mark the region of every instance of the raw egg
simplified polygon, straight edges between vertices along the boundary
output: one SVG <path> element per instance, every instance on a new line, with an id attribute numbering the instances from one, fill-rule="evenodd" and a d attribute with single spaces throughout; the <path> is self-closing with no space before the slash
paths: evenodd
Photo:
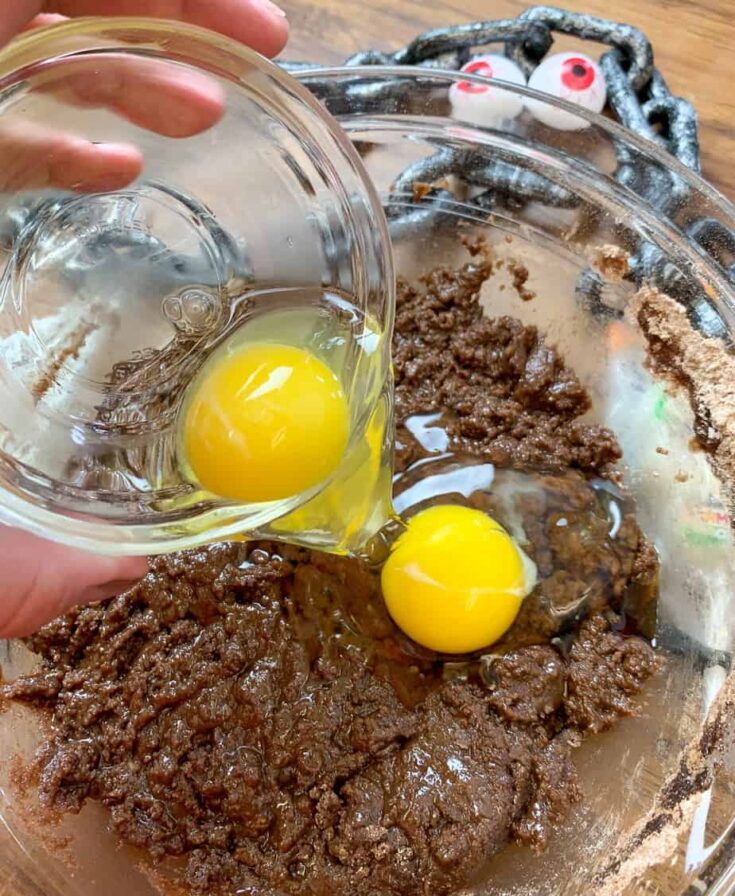
<path id="1" fill-rule="evenodd" d="M 508 630 L 519 612 L 523 598 L 533 589 L 536 579 L 535 566 L 500 524 L 480 511 L 462 506 L 435 506 L 418 513 L 408 521 L 406 530 L 396 540 L 383 567 L 381 581 L 386 606 L 395 623 L 412 639 L 423 646 L 438 652 L 455 654 L 472 652 L 494 643 Z"/>
<path id="2" fill-rule="evenodd" d="M 340 379 L 320 358 L 303 348 L 277 343 L 250 343 L 213 356 L 194 382 L 182 418 L 180 439 L 184 455 L 192 477 L 199 485 L 218 496 L 242 502 L 264 502 L 280 500 L 296 495 L 320 483 L 336 469 L 346 450 L 349 434 L 349 407 Z"/>

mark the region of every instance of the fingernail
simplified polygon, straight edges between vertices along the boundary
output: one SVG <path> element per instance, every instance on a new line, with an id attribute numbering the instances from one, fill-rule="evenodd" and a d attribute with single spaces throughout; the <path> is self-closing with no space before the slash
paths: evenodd
<path id="1" fill-rule="evenodd" d="M 260 6 L 264 11 L 271 15 L 286 19 L 287 15 L 285 11 L 271 0 L 256 0 L 256 5 Z"/>

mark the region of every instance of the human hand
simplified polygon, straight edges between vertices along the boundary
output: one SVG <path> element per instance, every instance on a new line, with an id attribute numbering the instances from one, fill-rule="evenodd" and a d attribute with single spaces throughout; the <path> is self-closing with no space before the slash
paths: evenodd
<path id="1" fill-rule="evenodd" d="M 0 583 L 0 637 L 20 637 L 30 634 L 44 624 L 79 604 L 90 603 L 114 596 L 132 585 L 146 574 L 149 565 L 144 557 L 124 558 L 102 557 L 44 540 L 29 533 L 0 525 L 0 568 L 2 572 Z"/>
<path id="2" fill-rule="evenodd" d="M 102 71 L 90 79 L 88 67 L 80 68 L 77 76 L 72 65 L 67 65 L 67 75 L 50 87 L 58 98 L 71 105 L 105 107 L 140 126 L 170 137 L 189 137 L 214 125 L 223 113 L 223 96 L 217 84 L 204 76 L 157 60 L 110 58 Z M 46 0 L 6 0 L 0 12 L 0 46 L 23 31 L 81 15 L 135 15 L 183 20 L 214 30 L 238 40 L 265 55 L 274 55 L 282 49 L 288 36 L 288 23 L 282 11 L 269 0 Z M 93 143 L 75 136 L 27 122 L 9 120 L 0 127 L 0 192 L 52 187 L 83 192 L 108 191 L 124 187 L 140 174 L 144 163 L 139 150 L 128 144 Z"/>
<path id="3" fill-rule="evenodd" d="M 146 558 L 114 558 L 97 556 L 49 542 L 25 532 L 0 525 L 0 637 L 24 636 L 76 605 L 111 597 L 144 576 L 148 568 Z M 53 88 L 67 104 L 106 107 L 138 125 L 173 138 L 191 136 L 213 126 L 223 113 L 223 96 L 217 84 L 206 77 L 156 60 L 119 59 L 111 60 L 97 79 L 75 75 L 73 67 L 61 83 L 55 82 Z M 4 0 L 0 13 L 0 46 L 26 29 L 51 24 L 68 16 L 97 15 L 129 15 L 177 19 L 209 28 L 233 38 L 266 55 L 276 55 L 287 41 L 288 27 L 284 14 L 269 0 L 31 0 Z M 49 187 L 86 192 L 108 191 L 124 187 L 140 174 L 144 163 L 140 152 L 132 145 L 96 143 L 26 122 L 17 121 L 0 125 L 0 192 Z"/>

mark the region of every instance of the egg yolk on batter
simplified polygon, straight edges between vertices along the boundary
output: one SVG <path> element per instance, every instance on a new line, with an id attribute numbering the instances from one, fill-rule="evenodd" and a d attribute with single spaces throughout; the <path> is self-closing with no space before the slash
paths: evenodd
<path id="1" fill-rule="evenodd" d="M 407 528 L 396 540 L 382 571 L 381 584 L 387 608 L 394 621 L 410 638 L 427 648 L 444 653 L 468 653 L 492 644 L 506 632 L 517 616 L 523 599 L 535 586 L 535 568 L 511 537 L 496 521 L 480 511 L 462 506 L 435 506 L 420 512 L 407 522 Z"/>
<path id="2" fill-rule="evenodd" d="M 307 350 L 294 346 L 272 343 L 254 343 L 231 349 L 221 357 L 215 356 L 195 380 L 183 414 L 180 438 L 185 458 L 193 477 L 202 487 L 219 496 L 243 502 L 264 502 L 285 499 L 317 485 L 336 469 L 346 449 L 349 435 L 349 406 L 339 378 L 324 362 Z"/>

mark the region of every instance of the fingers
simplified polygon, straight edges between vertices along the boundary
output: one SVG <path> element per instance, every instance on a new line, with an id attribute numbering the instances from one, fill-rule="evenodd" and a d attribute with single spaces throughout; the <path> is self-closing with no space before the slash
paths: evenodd
<path id="1" fill-rule="evenodd" d="M 59 13 L 69 16 L 105 15 L 158 17 L 185 21 L 213 30 L 231 37 L 268 56 L 275 56 L 284 46 L 288 36 L 288 25 L 284 12 L 270 0 L 48 0 L 42 4 L 44 11 Z M 10 0 L 11 5 L 37 6 L 37 4 L 20 0 Z M 27 15 L 27 19 L 40 10 L 36 10 Z"/>
<path id="2" fill-rule="evenodd" d="M 57 72 L 49 72 L 48 91 L 72 105 L 108 108 L 140 127 L 174 138 L 188 137 L 210 128 L 224 113 L 224 95 L 218 84 L 205 76 L 173 64 L 157 60 L 107 57 L 102 68 L 87 59 L 67 63 L 60 79 Z M 131 146 L 116 144 L 94 144 L 72 136 L 54 133 L 36 126 L 5 122 L 0 125 L 0 191 L 52 187 L 85 192 L 107 191 L 123 188 L 140 175 L 143 163 L 140 153 Z M 288 26 L 283 12 L 269 0 L 46 0 L 5 0 L 0 20 L 0 44 L 22 29 L 50 24 L 67 15 L 149 15 L 185 20 L 229 35 L 268 55 L 280 51 L 288 35 Z"/>
<path id="3" fill-rule="evenodd" d="M 196 135 L 217 123 L 224 111 L 224 93 L 215 81 L 202 75 L 173 64 L 156 60 L 116 58 L 107 55 L 103 67 L 96 61 L 70 61 L 63 67 L 63 78 L 56 72 L 49 74 L 49 88 L 58 98 L 75 105 L 105 107 L 143 128 L 174 138 Z M 66 20 L 63 15 L 46 13 L 35 16 L 23 30 L 29 30 Z M 39 77 L 38 86 L 43 86 Z"/>
<path id="4" fill-rule="evenodd" d="M 288 24 L 283 11 L 270 0 L 44 0 L 3 0 L 0 21 L 0 45 L 5 43 L 24 28 L 30 20 L 42 12 L 69 16 L 82 15 L 149 16 L 187 21 L 231 37 L 268 56 L 274 56 L 283 48 L 288 37 Z"/>
<path id="5" fill-rule="evenodd" d="M 0 583 L 0 637 L 4 638 L 25 636 L 77 605 L 92 602 L 113 596 L 133 584 L 146 574 L 148 568 L 146 558 L 117 558 L 101 557 L 45 541 L 33 535 L 0 525 L 0 568 L 4 569 Z"/>
<path id="6" fill-rule="evenodd" d="M 217 83 L 196 73 L 182 72 L 175 66 L 150 60 L 111 60 L 102 73 L 91 78 L 88 67 L 81 63 L 52 86 L 59 98 L 78 105 L 103 106 L 117 112 L 136 124 L 170 137 L 184 137 L 201 132 L 216 123 L 224 110 L 224 99 Z M 95 144 L 69 134 L 60 133 L 29 122 L 7 120 L 0 123 L 0 192 L 52 187 L 82 192 L 102 192 L 123 188 L 137 178 L 143 170 L 143 158 L 139 150 L 130 145 L 105 143 Z"/>
<path id="7" fill-rule="evenodd" d="M 105 107 L 117 112 L 137 125 L 170 137 L 186 137 L 210 128 L 222 115 L 224 108 L 223 94 L 216 82 L 195 72 L 188 72 L 168 63 L 142 59 L 110 59 L 102 71 L 91 74 L 89 63 L 70 63 L 64 77 L 53 81 L 53 91 L 58 98 L 77 105 Z M 69 134 L 62 134 L 32 123 L 6 120 L 0 123 L 0 192 L 53 187 L 81 192 L 103 192 L 125 187 L 142 173 L 143 159 L 138 149 L 127 145 L 106 143 L 94 144 Z"/>
<path id="8" fill-rule="evenodd" d="M 29 21 L 21 30 L 26 31 L 33 30 L 37 28 L 49 26 L 53 24 L 58 24 L 67 20 L 67 17 L 57 14 L 39 14 Z"/>
<path id="9" fill-rule="evenodd" d="M 40 189 L 51 187 L 82 192 L 101 192 L 123 188 L 140 175 L 143 167 L 143 157 L 135 147 L 122 144 L 94 144 L 71 135 L 56 132 L 37 125 L 21 122 L 0 123 L 0 192 L 12 192 L 25 189 Z"/>
<path id="10" fill-rule="evenodd" d="M 138 126 L 169 137 L 180 138 L 195 135 L 214 125 L 224 113 L 224 95 L 218 84 L 212 79 L 174 64 L 155 60 L 106 57 L 104 65 L 100 67 L 96 62 L 82 60 L 66 63 L 62 79 L 54 73 L 50 75 L 50 88 L 58 98 L 75 105 L 104 107 L 116 112 Z"/>

